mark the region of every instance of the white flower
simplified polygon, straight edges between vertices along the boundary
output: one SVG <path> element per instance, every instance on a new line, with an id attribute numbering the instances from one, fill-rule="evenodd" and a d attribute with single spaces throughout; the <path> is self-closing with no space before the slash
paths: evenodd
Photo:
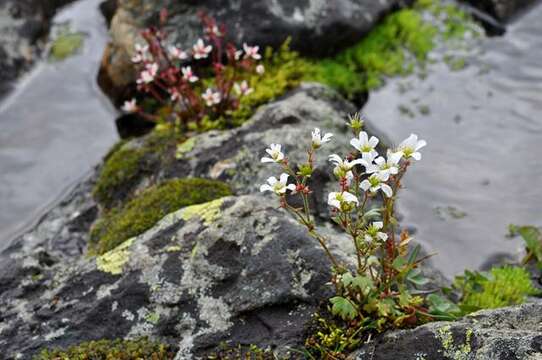
<path id="1" fill-rule="evenodd" d="M 359 202 L 355 195 L 348 192 L 331 192 L 328 196 L 328 205 L 336 208 L 340 210 L 343 210 L 349 206 L 354 203 L 358 206 Z"/>
<path id="2" fill-rule="evenodd" d="M 345 159 L 343 160 L 340 156 L 336 154 L 331 154 L 333 155 L 329 155 L 329 161 L 333 163 L 335 166 L 334 170 L 334 174 L 339 178 L 346 177 L 348 173 L 355 165 L 359 164 L 363 164 L 363 159 L 358 159 L 351 161 Z"/>
<path id="3" fill-rule="evenodd" d="M 265 73 L 265 69 L 264 65 L 260 64 L 256 66 L 256 70 L 255 68 L 257 74 L 261 75 Z"/>
<path id="4" fill-rule="evenodd" d="M 222 36 L 222 34 L 219 29 L 218 26 L 215 25 L 211 27 L 207 27 L 205 30 L 206 33 L 211 35 L 212 34 L 218 37 Z"/>
<path id="5" fill-rule="evenodd" d="M 196 44 L 193 45 L 193 55 L 195 59 L 198 59 L 207 58 L 208 54 L 212 51 L 212 45 L 208 45 L 206 46 L 201 38 L 197 40 Z"/>
<path id="6" fill-rule="evenodd" d="M 258 53 L 259 49 L 259 46 L 249 46 L 245 43 L 244 42 L 243 47 L 245 54 L 244 58 L 251 58 L 255 60 L 259 60 L 261 59 L 261 55 Z"/>
<path id="7" fill-rule="evenodd" d="M 365 231 L 365 239 L 367 242 L 371 242 L 375 240 L 377 240 L 386 241 L 388 237 L 387 234 L 380 231 L 383 227 L 383 222 L 378 221 L 380 222 L 374 222 L 370 225 L 369 225 Z"/>
<path id="8" fill-rule="evenodd" d="M 402 142 L 399 146 L 397 150 L 398 151 L 402 152 L 405 158 L 413 158 L 416 160 L 421 160 L 421 154 L 418 150 L 422 149 L 427 144 L 425 140 L 418 140 L 418 136 L 414 134 L 410 134 L 410 136 Z"/>
<path id="9" fill-rule="evenodd" d="M 242 84 L 235 83 L 234 85 L 234 89 L 236 93 L 242 96 L 244 96 L 248 95 L 253 92 L 253 89 L 249 87 L 248 82 L 245 80 L 244 80 L 240 83 Z"/>
<path id="10" fill-rule="evenodd" d="M 268 191 L 272 191 L 279 196 L 285 194 L 287 190 L 295 191 L 297 185 L 293 184 L 287 185 L 288 175 L 289 174 L 283 173 L 280 176 L 280 180 L 278 180 L 274 177 L 270 177 L 266 180 L 268 184 L 264 184 L 260 186 L 260 191 L 263 192 Z"/>
<path id="11" fill-rule="evenodd" d="M 154 63 L 151 63 L 146 65 L 146 69 L 144 70 L 140 73 L 140 77 L 137 81 L 138 84 L 142 84 L 142 83 L 146 84 L 150 83 L 155 80 L 154 79 L 158 71 L 158 64 Z"/>
<path id="12" fill-rule="evenodd" d="M 270 155 L 270 157 L 262 157 L 261 161 L 262 163 L 273 162 L 279 163 L 284 159 L 284 155 L 282 151 L 281 150 L 281 145 L 279 144 L 271 144 L 269 148 L 265 149 L 266 153 Z"/>
<path id="13" fill-rule="evenodd" d="M 176 58 L 174 59 L 184 60 L 188 58 L 188 54 L 184 51 L 182 51 L 179 47 L 172 45 L 168 47 L 168 51 L 171 57 Z"/>
<path id="14" fill-rule="evenodd" d="M 221 102 L 221 96 L 220 92 L 215 92 L 211 89 L 209 87 L 203 95 L 202 93 L 202 97 L 205 101 L 207 106 L 212 106 Z"/>
<path id="15" fill-rule="evenodd" d="M 315 149 L 319 148 L 323 144 L 329 142 L 333 136 L 334 135 L 330 133 L 326 133 L 322 138 L 321 133 L 319 128 L 315 128 L 312 132 L 312 147 Z"/>
<path id="16" fill-rule="evenodd" d="M 197 81 L 198 81 L 199 78 L 194 74 L 190 66 L 185 66 L 187 67 L 182 67 L 183 78 L 188 81 L 193 83 Z"/>
<path id="17" fill-rule="evenodd" d="M 386 172 L 391 175 L 396 175 L 399 170 L 399 163 L 403 155 L 403 152 L 393 152 L 390 150 L 388 150 L 386 159 L 380 156 L 374 160 L 379 171 Z"/>
<path id="18" fill-rule="evenodd" d="M 133 99 L 129 101 L 125 101 L 122 107 L 122 110 L 128 113 L 132 113 L 137 111 L 138 109 L 138 108 L 135 97 Z"/>
<path id="19" fill-rule="evenodd" d="M 243 52 L 242 50 L 236 50 L 234 54 L 235 60 L 239 60 L 240 59 Z"/>
<path id="20" fill-rule="evenodd" d="M 139 63 L 146 59 L 148 54 L 148 49 L 149 49 L 148 45 L 144 45 L 138 44 L 136 42 L 135 47 L 136 54 L 132 57 L 131 61 L 134 63 Z"/>
<path id="21" fill-rule="evenodd" d="M 365 153 L 369 153 L 374 155 L 378 154 L 375 149 L 378 143 L 379 143 L 379 139 L 374 136 L 368 137 L 368 134 L 363 131 L 359 133 L 359 137 L 351 140 L 350 144 L 360 152 L 363 154 Z"/>
<path id="22" fill-rule="evenodd" d="M 181 97 L 180 93 L 179 92 L 176 88 L 174 88 L 170 90 L 170 97 L 172 101 L 176 101 L 180 99 Z"/>
<path id="23" fill-rule="evenodd" d="M 384 172 L 377 172 L 372 174 L 369 178 L 362 181 L 360 186 L 364 191 L 368 191 L 368 189 L 371 193 L 375 193 L 381 189 L 387 197 L 391 197 L 393 194 L 393 190 L 389 185 L 384 182 L 389 179 L 389 174 Z"/>

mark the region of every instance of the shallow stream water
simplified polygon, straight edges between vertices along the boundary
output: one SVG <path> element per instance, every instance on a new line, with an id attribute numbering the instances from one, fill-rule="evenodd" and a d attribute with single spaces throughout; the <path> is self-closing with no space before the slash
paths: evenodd
<path id="1" fill-rule="evenodd" d="M 108 39 L 105 22 L 98 8 L 100 0 L 81 0 L 61 10 L 54 19 L 55 24 L 69 23 L 72 30 L 85 33 L 84 44 L 79 52 L 63 61 L 55 62 L 44 60 L 22 79 L 14 91 L 0 103 L 0 201 L 0 248 L 4 247 L 11 237 L 25 226 L 36 220 L 44 210 L 97 163 L 117 138 L 114 122 L 115 112 L 96 85 L 96 76 L 102 53 Z"/>
<path id="2" fill-rule="evenodd" d="M 372 93 L 364 109 L 371 122 L 371 128 L 395 145 L 413 131 L 429 143 L 423 150 L 423 159 L 413 167 L 406 177 L 398 205 L 403 225 L 415 228 L 415 238 L 429 250 L 437 252 L 433 262 L 449 276 L 461 272 L 466 268 L 476 269 L 495 253 L 515 253 L 521 249 L 521 240 L 506 238 L 508 224 L 525 224 L 542 225 L 542 79 L 542 3 L 509 26 L 507 33 L 502 37 L 481 40 L 482 54 L 467 59 L 468 66 L 460 71 L 452 71 L 443 63 L 431 65 L 425 80 L 413 75 L 403 79 L 392 79 L 382 88 Z"/>

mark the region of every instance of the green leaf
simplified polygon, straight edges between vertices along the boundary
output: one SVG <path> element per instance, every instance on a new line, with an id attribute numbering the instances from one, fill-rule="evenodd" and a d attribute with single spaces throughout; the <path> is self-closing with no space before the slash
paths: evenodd
<path id="1" fill-rule="evenodd" d="M 423 275 L 419 269 L 414 269 L 410 271 L 409 271 L 406 277 L 406 280 L 418 286 L 422 286 L 428 283 L 429 279 L 423 276 Z"/>
<path id="2" fill-rule="evenodd" d="M 343 285 L 343 286 L 348 287 L 352 282 L 354 278 L 351 274 L 350 272 L 347 272 L 341 275 L 341 281 Z"/>
<path id="3" fill-rule="evenodd" d="M 330 301 L 332 304 L 332 314 L 340 317 L 344 320 L 352 320 L 358 315 L 358 311 L 351 301 L 345 298 L 339 296 L 336 296 L 330 299 Z"/>
<path id="4" fill-rule="evenodd" d="M 538 228 L 531 226 L 521 226 L 518 231 L 521 236 L 524 240 L 526 244 L 528 250 L 534 255 L 538 262 L 542 262 L 542 236 Z"/>
<path id="5" fill-rule="evenodd" d="M 451 316 L 458 315 L 462 312 L 459 307 L 448 299 L 437 294 L 429 294 L 426 299 L 429 304 L 429 313 L 439 315 L 447 315 Z"/>
<path id="6" fill-rule="evenodd" d="M 419 252 L 421 248 L 421 247 L 419 244 L 415 246 L 413 250 L 410 254 L 408 259 L 408 263 L 411 264 L 415 263 Z"/>
<path id="7" fill-rule="evenodd" d="M 371 290 L 374 286 L 374 284 L 371 278 L 365 276 L 359 275 L 352 279 L 352 285 L 357 288 L 365 295 L 371 291 Z"/>
<path id="8" fill-rule="evenodd" d="M 402 269 L 407 263 L 407 262 L 404 258 L 400 257 L 397 257 L 393 262 L 392 264 L 393 268 L 399 271 L 404 270 Z"/>

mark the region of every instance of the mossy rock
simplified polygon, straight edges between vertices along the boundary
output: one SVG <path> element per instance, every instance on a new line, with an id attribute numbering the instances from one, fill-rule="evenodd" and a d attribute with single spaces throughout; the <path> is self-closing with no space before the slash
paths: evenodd
<path id="1" fill-rule="evenodd" d="M 164 360 L 174 359 L 175 354 L 174 350 L 171 346 L 150 341 L 146 338 L 141 338 L 136 340 L 109 340 L 105 339 L 101 340 L 85 342 L 68 348 L 64 350 L 58 349 L 49 350 L 49 349 L 42 350 L 39 355 L 34 356 L 33 360 L 137 360 L 141 359 Z"/>
<path id="2" fill-rule="evenodd" d="M 91 254 L 102 254 L 114 248 L 125 241 L 144 232 L 153 226 L 166 215 L 183 207 L 207 202 L 222 197 L 231 195 L 230 187 L 223 182 L 198 178 L 187 178 L 170 180 L 159 185 L 148 188 L 136 197 L 129 201 L 123 206 L 112 209 L 104 214 L 94 225 L 91 231 L 89 249 Z"/>
<path id="3" fill-rule="evenodd" d="M 83 46 L 84 40 L 84 34 L 79 32 L 62 32 L 54 41 L 51 46 L 50 59 L 57 61 L 63 60 L 73 55 Z"/>
<path id="4" fill-rule="evenodd" d="M 465 272 L 465 276 L 457 277 L 453 285 L 462 290 L 462 297 L 459 305 L 463 312 L 468 313 L 483 309 L 491 309 L 514 305 L 522 304 L 528 296 L 541 295 L 541 291 L 534 287 L 530 274 L 526 269 L 519 267 L 506 266 L 504 267 L 493 268 L 488 272 Z"/>
<path id="5" fill-rule="evenodd" d="M 106 209 L 117 206 L 130 196 L 132 192 L 142 178 L 153 175 L 156 170 L 170 158 L 173 161 L 176 144 L 179 139 L 178 135 L 169 129 L 163 129 L 154 131 L 141 140 L 139 144 L 128 143 L 124 140 L 115 145 L 112 149 L 106 156 L 104 160 L 104 164 L 94 187 L 93 193 L 94 197 L 99 204 Z"/>

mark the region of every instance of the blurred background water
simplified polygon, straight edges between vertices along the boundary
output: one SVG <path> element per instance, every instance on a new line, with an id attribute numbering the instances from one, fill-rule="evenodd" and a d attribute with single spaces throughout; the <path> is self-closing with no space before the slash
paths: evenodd
<path id="1" fill-rule="evenodd" d="M 81 0 L 61 10 L 54 19 L 54 24 L 68 24 L 71 30 L 84 33 L 84 46 L 74 55 L 62 61 L 43 61 L 22 79 L 14 91 L 0 103 L 0 205 L 0 249 L 20 229 L 36 220 L 44 210 L 73 184 L 96 165 L 117 138 L 114 120 L 116 112 L 95 83 L 102 53 L 108 39 L 105 21 L 98 8 L 101 0 Z"/>

